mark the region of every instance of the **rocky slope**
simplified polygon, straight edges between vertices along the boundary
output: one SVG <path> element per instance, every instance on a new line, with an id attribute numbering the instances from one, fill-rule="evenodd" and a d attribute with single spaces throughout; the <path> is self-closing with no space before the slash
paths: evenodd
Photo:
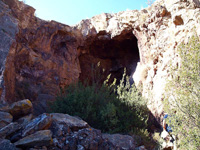
<path id="1" fill-rule="evenodd" d="M 127 73 L 134 78 L 134 82 L 139 86 L 142 86 L 144 96 L 149 98 L 149 108 L 158 119 L 162 113 L 162 101 L 164 97 L 164 89 L 166 81 L 169 77 L 170 61 L 173 60 L 173 65 L 179 65 L 179 58 L 176 52 L 177 46 L 182 42 L 187 42 L 189 37 L 192 35 L 194 30 L 200 35 L 200 4 L 198 0 L 157 0 L 152 6 L 140 11 L 136 10 L 132 10 L 121 12 L 114 14 L 102 14 L 86 20 L 81 21 L 78 25 L 72 27 L 52 21 L 48 22 L 40 19 L 34 16 L 35 9 L 16 0 L 0 0 L 0 38 L 1 36 L 0 45 L 1 54 L 0 61 L 0 74 L 1 88 L 0 86 L 1 101 L 6 102 L 17 101 L 21 99 L 28 98 L 31 100 L 38 113 L 44 112 L 46 107 L 46 103 L 54 99 L 57 92 L 63 87 L 79 80 L 84 80 L 88 77 L 91 79 L 92 65 L 100 61 L 101 67 L 105 69 L 104 77 L 111 72 L 114 77 L 120 78 L 125 66 L 127 69 Z"/>
<path id="2" fill-rule="evenodd" d="M 33 108 L 30 100 L 26 99 L 26 100 L 19 101 L 14 103 L 10 106 L 7 106 L 0 108 L 0 150 L 63 150 L 99 150 L 97 149 L 104 150 L 116 150 L 120 149 L 133 150 L 136 148 L 136 142 L 134 138 L 130 136 L 126 135 L 116 134 L 104 134 L 99 130 L 93 128 L 89 126 L 87 122 L 84 121 L 77 117 L 73 117 L 66 114 L 52 113 L 50 114 L 44 113 L 36 117 L 33 116 L 32 112 Z"/>

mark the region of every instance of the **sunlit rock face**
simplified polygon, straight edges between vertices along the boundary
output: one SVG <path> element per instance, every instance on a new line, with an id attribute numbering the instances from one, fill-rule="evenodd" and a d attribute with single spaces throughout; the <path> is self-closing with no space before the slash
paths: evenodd
<path id="1" fill-rule="evenodd" d="M 4 75 L 5 91 L 5 97 L 7 101 L 16 101 L 20 99 L 28 98 L 32 100 L 34 105 L 39 112 L 45 111 L 46 102 L 54 99 L 59 89 L 64 87 L 79 80 L 83 81 L 88 78 L 92 79 L 92 65 L 96 65 L 99 61 L 102 69 L 106 70 L 100 75 L 104 78 L 111 73 L 113 78 L 120 78 L 123 72 L 123 68 L 126 67 L 128 75 L 133 76 L 135 84 L 143 88 L 142 92 L 143 96 L 149 98 L 149 108 L 157 118 L 162 114 L 163 110 L 162 100 L 164 99 L 165 85 L 170 76 L 170 65 L 172 59 L 172 65 L 179 65 L 179 57 L 176 52 L 177 46 L 182 42 L 187 42 L 188 38 L 192 36 L 194 29 L 200 36 L 200 16 L 199 1 L 195 0 L 179 1 L 181 0 L 157 0 L 152 6 L 140 11 L 136 10 L 130 10 L 113 14 L 108 14 L 104 13 L 82 21 L 77 25 L 72 27 L 58 23 L 53 21 L 49 22 L 41 20 L 34 16 L 34 9 L 16 0 L 3 0 L 4 4 L 1 6 L 3 11 L 8 10 L 11 20 L 15 20 L 13 24 L 15 24 L 13 41 L 5 45 L 0 42 L 0 47 L 2 51 L 10 51 L 6 59 Z M 0 95 L 2 90 L 0 88 Z"/>

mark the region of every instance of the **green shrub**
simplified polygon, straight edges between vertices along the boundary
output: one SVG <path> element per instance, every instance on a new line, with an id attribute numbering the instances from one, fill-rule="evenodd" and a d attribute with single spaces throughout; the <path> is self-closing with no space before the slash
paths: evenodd
<path id="1" fill-rule="evenodd" d="M 173 132 L 178 138 L 178 144 L 181 150 L 184 149 L 193 150 L 200 149 L 200 42 L 198 36 L 194 36 L 189 40 L 188 44 L 181 44 L 178 49 L 178 53 L 181 59 L 180 65 L 172 68 L 171 72 L 172 80 L 170 80 L 167 86 L 166 108 L 166 112 L 170 112 L 168 113 L 172 116 Z M 170 113 L 176 111 L 176 113 Z"/>
<path id="2" fill-rule="evenodd" d="M 128 81 L 124 73 L 123 78 L 120 82 L 120 85 L 116 85 L 116 79 L 110 86 L 106 80 L 104 84 L 100 85 L 95 81 L 90 85 L 86 83 L 86 84 L 79 83 L 71 85 L 60 92 L 60 93 L 57 97 L 56 101 L 51 104 L 50 107 L 52 112 L 65 113 L 75 116 L 78 116 L 89 123 L 92 127 L 100 129 L 104 132 L 115 133 L 125 133 L 136 132 L 140 129 L 145 129 L 147 126 L 148 114 L 148 110 L 146 106 L 146 103 L 139 92 L 136 90 L 135 86 L 131 86 Z"/>

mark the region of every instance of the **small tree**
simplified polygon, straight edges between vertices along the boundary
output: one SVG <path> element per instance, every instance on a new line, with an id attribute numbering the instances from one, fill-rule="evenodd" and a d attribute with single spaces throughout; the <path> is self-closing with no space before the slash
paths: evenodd
<path id="1" fill-rule="evenodd" d="M 197 36 L 193 36 L 189 41 L 188 44 L 181 44 L 178 49 L 178 53 L 181 59 L 181 63 L 179 67 L 173 68 L 171 74 L 172 78 L 169 82 L 167 86 L 166 111 L 168 112 L 172 112 L 176 111 L 176 114 L 171 113 L 173 120 L 172 119 L 173 128 L 173 132 L 178 138 L 178 142 L 181 150 L 184 149 L 193 150 L 200 149 L 200 41 Z"/>

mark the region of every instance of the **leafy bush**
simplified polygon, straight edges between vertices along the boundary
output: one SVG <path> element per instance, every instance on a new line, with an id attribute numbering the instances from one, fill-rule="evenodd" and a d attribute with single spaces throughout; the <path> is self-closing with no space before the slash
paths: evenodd
<path id="1" fill-rule="evenodd" d="M 180 149 L 184 149 L 193 150 L 200 149 L 200 42 L 198 36 L 193 36 L 187 44 L 181 44 L 178 49 L 178 53 L 181 59 L 180 66 L 173 67 L 171 72 L 172 78 L 167 85 L 166 112 L 177 112 L 175 113 L 168 113 L 172 116 L 173 132 L 178 138 Z"/>
<path id="2" fill-rule="evenodd" d="M 116 85 L 116 79 L 112 84 L 108 85 L 108 78 L 103 85 L 95 81 L 90 85 L 86 83 L 86 84 L 79 83 L 71 85 L 60 92 L 60 93 L 57 97 L 56 101 L 51 104 L 51 108 L 52 112 L 65 113 L 75 116 L 79 116 L 86 121 L 93 127 L 100 129 L 104 132 L 115 133 L 119 132 L 124 133 L 131 132 L 135 132 L 139 129 L 145 129 L 147 125 L 148 115 L 148 111 L 145 100 L 141 97 L 140 93 L 136 90 L 135 85 L 131 86 L 128 81 L 124 73 L 123 78 L 120 82 L 120 85 Z"/>

